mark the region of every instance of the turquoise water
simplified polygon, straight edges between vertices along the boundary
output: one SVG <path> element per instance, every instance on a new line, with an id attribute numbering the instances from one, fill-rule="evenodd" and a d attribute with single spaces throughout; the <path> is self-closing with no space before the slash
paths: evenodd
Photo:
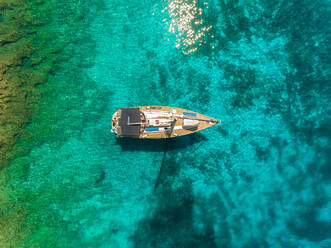
<path id="1" fill-rule="evenodd" d="M 24 247 L 121 247 L 331 247 L 330 120 L 330 40 L 331 4 L 327 1 L 198 1 L 86 1 L 68 1 L 69 9 L 57 10 L 59 18 L 53 23 L 63 29 L 63 40 L 69 33 L 73 37 L 63 49 L 62 61 L 55 65 L 48 83 L 41 86 L 44 92 L 36 113 L 26 128 L 29 134 L 20 144 L 30 148 L 26 155 L 17 157 L 6 170 L 13 175 L 23 168 L 23 172 L 12 179 L 9 187 L 14 189 L 18 203 L 27 209 L 26 225 L 32 230 L 19 246 Z M 168 141 L 148 141 L 117 139 L 109 133 L 111 116 L 117 108 L 141 105 L 164 105 L 181 107 L 220 119 L 223 124 L 193 135 Z M 179 11 L 185 5 L 190 12 Z M 187 24 L 188 12 L 193 16 Z M 202 19 L 200 24 L 191 24 Z"/>

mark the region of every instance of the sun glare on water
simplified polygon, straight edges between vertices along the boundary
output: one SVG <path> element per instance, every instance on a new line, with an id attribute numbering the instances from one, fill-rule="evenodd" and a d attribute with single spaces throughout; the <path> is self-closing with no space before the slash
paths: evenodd
<path id="1" fill-rule="evenodd" d="M 205 38 L 208 34 L 208 32 L 212 29 L 212 25 L 205 25 L 204 21 L 202 17 L 203 13 L 203 9 L 198 7 L 197 0 L 164 0 L 167 2 L 167 6 L 161 11 L 163 12 L 167 11 L 169 15 L 169 19 L 165 18 L 163 20 L 168 26 L 168 31 L 176 35 L 175 47 L 182 50 L 183 54 L 189 54 L 197 51 L 199 47 L 206 43 Z M 208 8 L 208 4 L 205 2 L 203 7 Z"/>

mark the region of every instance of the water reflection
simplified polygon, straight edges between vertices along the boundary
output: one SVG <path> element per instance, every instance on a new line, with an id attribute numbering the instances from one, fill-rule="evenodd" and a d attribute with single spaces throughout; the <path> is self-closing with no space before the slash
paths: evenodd
<path id="1" fill-rule="evenodd" d="M 209 4 L 205 1 L 202 8 L 198 6 L 197 0 L 165 0 L 169 4 L 161 11 L 163 12 L 167 11 L 169 15 L 169 18 L 164 18 L 163 20 L 168 26 L 168 31 L 176 35 L 175 47 L 182 50 L 183 54 L 189 54 L 197 51 L 199 47 L 206 43 L 206 38 L 209 34 L 208 33 L 213 27 L 204 23 L 203 16 L 203 7 L 207 9 Z"/>

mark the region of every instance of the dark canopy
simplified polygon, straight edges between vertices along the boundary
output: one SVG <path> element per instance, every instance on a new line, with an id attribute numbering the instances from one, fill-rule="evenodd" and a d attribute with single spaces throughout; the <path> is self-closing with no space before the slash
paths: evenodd
<path id="1" fill-rule="evenodd" d="M 120 128 L 121 132 L 119 135 L 126 136 L 137 136 L 140 134 L 141 120 L 139 108 L 122 108 L 121 111 L 121 115 L 119 123 Z"/>

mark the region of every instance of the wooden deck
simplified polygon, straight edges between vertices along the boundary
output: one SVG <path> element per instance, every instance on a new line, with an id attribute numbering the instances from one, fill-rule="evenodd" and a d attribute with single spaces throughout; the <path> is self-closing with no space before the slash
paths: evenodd
<path id="1" fill-rule="evenodd" d="M 170 135 L 164 132 L 156 131 L 148 132 L 141 132 L 139 136 L 130 136 L 134 138 L 151 139 L 155 139 L 172 138 L 189 134 L 196 132 L 215 125 L 220 122 L 213 118 L 188 110 L 180 108 L 164 106 L 140 106 L 135 108 L 139 108 L 141 112 L 148 111 L 164 111 L 169 112 L 174 114 L 172 115 L 177 115 L 175 125 L 173 130 Z M 184 111 L 190 113 L 197 115 L 195 116 L 189 116 L 185 115 L 185 119 L 198 119 L 200 122 L 198 126 L 195 130 L 182 129 L 183 122 L 183 118 L 177 116 L 182 116 Z M 113 116 L 112 121 L 116 123 L 115 119 L 117 112 L 115 112 Z M 156 119 L 168 119 L 170 118 L 164 117 L 159 117 Z M 147 123 L 143 125 L 147 127 Z M 143 131 L 144 127 L 140 128 Z"/>

